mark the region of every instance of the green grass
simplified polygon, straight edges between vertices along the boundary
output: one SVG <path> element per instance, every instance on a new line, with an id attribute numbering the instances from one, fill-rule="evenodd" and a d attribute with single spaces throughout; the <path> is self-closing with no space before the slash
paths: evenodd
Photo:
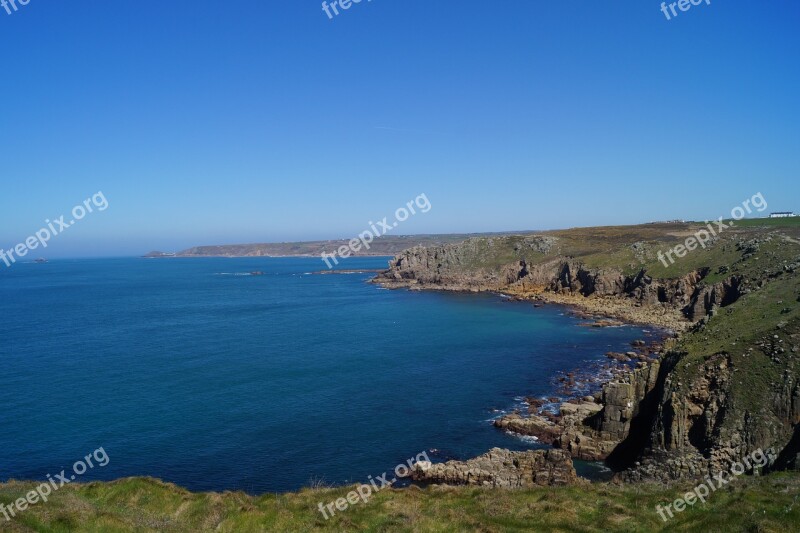
<path id="1" fill-rule="evenodd" d="M 795 375 L 800 374 L 796 359 L 788 353 L 779 355 L 777 362 L 759 349 L 752 349 L 757 343 L 767 338 L 771 341 L 782 340 L 782 345 L 787 351 L 793 343 L 790 335 L 800 331 L 800 276 L 785 274 L 779 278 L 769 282 L 761 289 L 744 296 L 737 302 L 720 310 L 703 330 L 686 335 L 678 344 L 676 350 L 686 353 L 676 371 L 676 376 L 689 388 L 692 376 L 699 375 L 699 367 L 714 354 L 724 353 L 730 358 L 737 373 L 732 381 L 732 408 L 749 412 L 770 411 L 770 406 L 765 404 L 764 391 L 773 390 L 777 384 L 782 382 L 784 373 L 787 369 Z"/>
<path id="2" fill-rule="evenodd" d="M 366 503 L 357 503 L 326 522 L 317 509 L 319 502 L 329 502 L 346 495 L 350 488 L 306 490 L 296 493 L 253 497 L 239 492 L 213 493 L 192 493 L 173 485 L 146 478 L 131 478 L 113 482 L 65 486 L 46 503 L 34 505 L 11 522 L 0 522 L 0 530 L 12 532 L 138 532 L 161 531 L 175 532 L 338 531 L 439 532 L 476 531 L 491 532 L 552 531 L 574 532 L 735 531 L 784 532 L 800 530 L 800 474 L 779 474 L 760 478 L 740 477 L 725 489 L 712 494 L 705 504 L 697 504 L 665 523 L 656 512 L 656 505 L 670 503 L 694 487 L 692 483 L 669 487 L 651 485 L 623 486 L 596 484 L 586 487 L 543 488 L 515 491 L 469 488 L 414 488 L 382 491 Z M 14 482 L 0 486 L 0 502 L 8 504 L 34 487 L 32 483 Z"/>
<path id="3" fill-rule="evenodd" d="M 769 259 L 772 264 L 779 260 L 789 261 L 796 257 L 800 248 L 800 217 L 784 219 L 748 219 L 737 221 L 736 225 L 722 231 L 715 242 L 688 252 L 680 258 L 673 254 L 673 262 L 666 260 L 666 267 L 659 257 L 659 252 L 665 257 L 676 245 L 682 245 L 697 232 L 708 227 L 703 223 L 651 224 L 633 226 L 619 226 L 588 228 L 577 228 L 544 232 L 538 235 L 557 238 L 556 242 L 546 254 L 536 250 L 529 244 L 534 237 L 530 235 L 479 237 L 470 239 L 458 245 L 460 263 L 443 263 L 445 270 L 462 274 L 495 273 L 522 260 L 534 265 L 560 258 L 573 258 L 590 268 L 619 270 L 626 275 L 632 275 L 644 268 L 650 276 L 659 279 L 676 279 L 703 268 L 709 268 L 711 272 L 707 282 L 712 283 L 726 279 L 740 267 L 744 255 L 738 244 L 744 241 L 771 238 L 774 242 L 763 245 L 782 256 Z M 716 223 L 711 226 L 717 232 Z"/>
<path id="4" fill-rule="evenodd" d="M 743 219 L 736 222 L 737 226 L 744 228 L 757 228 L 761 227 L 772 228 L 800 228 L 800 216 L 794 216 L 796 217 L 778 218 L 755 218 Z"/>

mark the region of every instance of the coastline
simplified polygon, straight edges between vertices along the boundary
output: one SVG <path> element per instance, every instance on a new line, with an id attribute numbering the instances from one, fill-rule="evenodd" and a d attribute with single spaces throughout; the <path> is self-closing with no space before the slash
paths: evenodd
<path id="1" fill-rule="evenodd" d="M 677 312 L 661 309 L 650 309 L 630 304 L 619 297 L 589 298 L 580 295 L 479 287 L 423 285 L 406 281 L 387 281 L 376 277 L 368 281 L 386 289 L 427 290 L 469 293 L 491 293 L 514 302 L 528 302 L 535 306 L 556 305 L 564 307 L 570 315 L 587 320 L 575 327 L 610 327 L 633 326 L 652 328 L 649 342 L 640 339 L 632 340 L 628 353 L 606 352 L 608 361 L 586 369 L 565 370 L 551 377 L 561 385 L 550 398 L 533 398 L 523 391 L 519 395 L 525 399 L 521 408 L 499 416 L 492 421 L 494 427 L 518 438 L 533 438 L 537 443 L 570 452 L 573 462 L 601 463 L 603 468 L 612 468 L 607 459 L 627 435 L 629 422 L 638 411 L 638 404 L 655 383 L 660 367 L 661 357 L 691 324 Z M 591 429 L 583 424 L 590 418 L 600 420 L 598 429 Z M 578 392 L 588 381 L 594 389 L 593 395 Z M 599 477 L 586 476 L 590 482 L 604 482 Z M 458 468 L 470 462 L 451 462 Z M 609 432 L 611 423 L 616 426 Z"/>
<path id="2" fill-rule="evenodd" d="M 585 297 L 579 294 L 531 290 L 517 290 L 486 286 L 482 287 L 473 286 L 467 287 L 419 283 L 407 280 L 391 281 L 386 282 L 377 278 L 365 276 L 362 282 L 367 281 L 387 289 L 402 289 L 424 291 L 441 291 L 471 293 L 487 292 L 502 297 L 508 301 L 527 303 L 535 307 L 550 305 L 554 305 L 568 309 L 572 315 L 587 320 L 576 326 L 593 327 L 610 327 L 629 325 L 652 327 L 659 338 L 668 342 L 673 338 L 680 336 L 692 323 L 687 320 L 677 320 L 678 327 L 668 327 L 675 324 L 675 313 L 668 312 L 659 306 L 637 305 L 630 299 L 623 297 Z M 581 414 L 581 409 L 593 404 L 599 404 L 596 397 L 590 400 L 585 397 L 581 398 L 576 396 L 572 402 L 568 397 L 563 403 L 571 414 Z M 633 380 L 635 369 L 620 366 L 621 371 L 610 376 L 597 374 L 604 386 L 616 380 Z M 584 478 L 592 480 L 594 486 L 601 484 L 603 480 L 581 474 Z M 573 454 L 573 463 L 586 461 L 594 462 L 600 459 L 582 459 Z M 529 401 L 530 409 L 520 411 L 525 414 L 532 414 L 536 406 Z M 318 272 L 318 274 L 355 273 L 346 271 L 334 272 Z M 366 274 L 366 270 L 354 271 Z M 553 418 L 543 417 L 552 422 Z M 569 373 L 565 372 L 565 377 L 569 378 Z M 545 444 L 542 440 L 538 439 L 540 444 Z"/>
<path id="3" fill-rule="evenodd" d="M 301 254 L 265 254 L 261 255 L 257 254 L 179 254 L 148 255 L 150 254 L 138 256 L 144 259 L 164 259 L 187 258 L 306 258 L 310 257 L 319 258 L 320 254 L 313 253 Z M 391 258 L 392 256 L 385 253 L 356 253 L 349 256 L 352 258 L 371 258 L 382 257 Z"/>
<path id="4" fill-rule="evenodd" d="M 520 290 L 512 287 L 451 285 L 420 284 L 415 281 L 389 281 L 375 277 L 368 281 L 389 290 L 402 289 L 417 291 L 433 291 L 475 293 L 487 292 L 522 301 L 529 301 L 533 303 L 562 305 L 590 316 L 595 316 L 618 321 L 623 324 L 651 327 L 669 331 L 676 337 L 690 328 L 692 323 L 683 317 L 680 311 L 667 308 L 647 307 L 636 305 L 619 297 L 587 297 L 570 293 L 558 293 L 542 290 Z"/>

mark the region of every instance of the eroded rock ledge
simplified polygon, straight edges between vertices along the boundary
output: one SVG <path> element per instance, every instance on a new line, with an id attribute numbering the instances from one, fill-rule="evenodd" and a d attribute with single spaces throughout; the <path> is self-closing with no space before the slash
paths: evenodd
<path id="1" fill-rule="evenodd" d="M 507 488 L 523 488 L 539 486 L 572 485 L 587 483 L 577 476 L 569 453 L 557 449 L 516 452 L 494 448 L 487 453 L 466 461 L 452 461 L 436 464 L 424 461 L 415 464 L 412 474 L 413 481 L 437 484 L 481 486 Z"/>
<path id="2" fill-rule="evenodd" d="M 639 413 L 648 396 L 655 389 L 660 367 L 658 361 L 650 363 L 642 363 L 640 367 L 625 375 L 604 385 L 599 403 L 588 400 L 562 403 L 558 416 L 536 414 L 526 417 L 515 414 L 504 416 L 493 422 L 496 427 L 523 435 L 534 436 L 541 442 L 568 451 L 574 458 L 594 461 L 607 459 L 617 446 L 629 436 L 632 421 Z"/>

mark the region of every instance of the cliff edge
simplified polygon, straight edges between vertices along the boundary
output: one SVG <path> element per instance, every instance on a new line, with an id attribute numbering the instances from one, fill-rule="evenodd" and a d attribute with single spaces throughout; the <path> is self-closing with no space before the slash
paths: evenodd
<path id="1" fill-rule="evenodd" d="M 566 406 L 556 422 L 539 417 L 506 416 L 495 423 L 499 427 L 535 436 L 582 459 L 605 459 L 618 473 L 616 478 L 626 481 L 656 480 L 669 481 L 712 475 L 758 450 L 774 449 L 776 457 L 764 470 L 800 469 L 800 221 L 742 220 L 680 257 L 665 255 L 708 226 L 686 223 L 562 230 L 532 235 L 474 238 L 458 244 L 411 248 L 396 256 L 374 282 L 393 288 L 501 292 L 519 298 L 576 305 L 592 313 L 670 328 L 677 336 L 656 363 L 644 364 L 626 378 L 606 384 L 600 405 L 584 402 Z"/>

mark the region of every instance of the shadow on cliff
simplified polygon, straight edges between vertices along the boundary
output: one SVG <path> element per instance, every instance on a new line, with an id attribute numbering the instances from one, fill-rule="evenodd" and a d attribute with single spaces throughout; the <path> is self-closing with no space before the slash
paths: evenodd
<path id="1" fill-rule="evenodd" d="M 666 379 L 677 363 L 679 357 L 665 357 L 661 366 L 655 386 L 644 397 L 639 403 L 638 414 L 632 419 L 627 437 L 619 443 L 607 458 L 606 463 L 608 467 L 617 472 L 633 467 L 636 463 L 652 445 L 653 429 L 657 423 L 659 412 L 659 400 L 663 394 Z M 672 416 L 667 412 L 665 416 Z"/>
<path id="2" fill-rule="evenodd" d="M 780 453 L 774 464 L 768 471 L 795 470 L 800 469 L 800 423 L 794 427 L 794 434 L 789 442 Z"/>

